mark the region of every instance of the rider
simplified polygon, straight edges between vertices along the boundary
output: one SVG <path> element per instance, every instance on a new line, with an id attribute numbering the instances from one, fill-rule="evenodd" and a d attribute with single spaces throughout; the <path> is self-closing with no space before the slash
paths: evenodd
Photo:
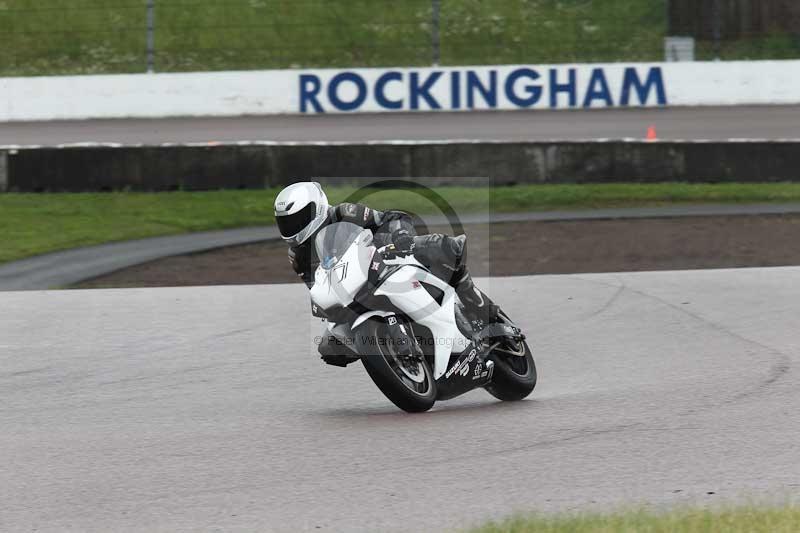
<path id="1" fill-rule="evenodd" d="M 454 287 L 460 299 L 477 319 L 485 323 L 493 322 L 498 312 L 498 307 L 476 287 L 466 265 L 466 236 L 454 238 L 443 234 L 417 236 L 411 217 L 404 212 L 392 210 L 378 211 L 361 204 L 345 203 L 330 207 L 327 197 L 318 182 L 298 182 L 287 187 L 280 192 L 275 201 L 274 210 L 277 224 L 283 239 L 289 246 L 289 259 L 295 271 L 310 288 L 314 282 L 314 274 L 319 262 L 314 245 L 314 238 L 320 229 L 335 222 L 349 222 L 373 231 L 377 245 L 389 244 L 394 245 L 396 255 L 413 254 L 416 259 Z M 331 364 L 337 364 L 332 348 L 324 343 L 318 348 L 324 360 Z"/>

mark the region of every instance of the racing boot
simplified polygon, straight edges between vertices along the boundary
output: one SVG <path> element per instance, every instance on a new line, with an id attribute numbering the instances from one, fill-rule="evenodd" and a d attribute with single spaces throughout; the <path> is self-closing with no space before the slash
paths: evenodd
<path id="1" fill-rule="evenodd" d="M 359 357 L 343 342 L 334 335 L 330 333 L 326 333 L 320 340 L 318 348 L 321 358 L 326 364 L 343 368 L 352 363 L 358 361 Z"/>
<path id="2" fill-rule="evenodd" d="M 467 309 L 468 313 L 472 315 L 485 326 L 496 321 L 499 311 L 499 307 L 491 301 L 491 299 L 479 290 L 475 285 L 471 275 L 464 264 L 455 274 L 452 282 L 460 299 Z"/>
<path id="3" fill-rule="evenodd" d="M 453 273 L 450 283 L 455 289 L 460 299 L 467 309 L 468 313 L 479 322 L 477 329 L 481 329 L 485 325 L 495 322 L 500 308 L 492 302 L 489 298 L 476 287 L 467 266 L 467 236 L 462 234 L 456 237 L 447 237 L 444 244 L 445 254 L 452 259 Z"/>

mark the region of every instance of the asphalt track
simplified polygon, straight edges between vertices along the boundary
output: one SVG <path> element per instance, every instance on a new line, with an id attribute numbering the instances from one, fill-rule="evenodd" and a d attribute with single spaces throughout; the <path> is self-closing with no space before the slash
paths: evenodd
<path id="1" fill-rule="evenodd" d="M 398 140 L 412 141 L 462 139 L 481 140 L 569 140 L 611 138 L 643 138 L 649 125 L 656 125 L 658 137 L 665 140 L 681 139 L 688 140 L 702 139 L 723 140 L 734 138 L 781 139 L 800 138 L 800 106 L 742 106 L 689 108 L 586 110 L 574 111 L 515 111 L 501 112 L 381 114 L 165 119 L 140 120 L 136 119 L 18 123 L 0 124 L 0 145 L 54 145 L 89 142 L 110 142 L 128 144 L 151 144 L 197 142 L 282 141 L 360 142 Z"/>
<path id="2" fill-rule="evenodd" d="M 309 318 L 306 289 L 299 285 L 3 293 L 0 318 L 0 531 L 441 531 L 520 511 L 586 510 L 645 503 L 658 507 L 689 503 L 707 505 L 740 501 L 797 501 L 800 491 L 800 390 L 797 386 L 800 346 L 796 323 L 800 307 L 800 268 L 522 277 L 486 280 L 481 283 L 528 332 L 540 368 L 540 384 L 530 399 L 514 404 L 500 404 L 480 389 L 419 416 L 401 413 L 379 394 L 359 365 L 344 370 L 320 364 L 311 341 L 321 324 Z"/>

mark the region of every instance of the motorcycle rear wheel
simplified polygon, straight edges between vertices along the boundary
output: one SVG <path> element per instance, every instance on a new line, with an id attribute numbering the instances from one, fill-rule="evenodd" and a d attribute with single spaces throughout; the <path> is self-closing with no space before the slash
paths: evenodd
<path id="1" fill-rule="evenodd" d="M 376 341 L 374 345 L 366 345 L 362 341 L 360 349 L 362 362 L 371 379 L 389 400 L 402 410 L 412 413 L 428 411 L 434 405 L 437 395 L 436 383 L 428 361 L 422 356 L 417 360 L 411 360 L 396 354 L 391 343 L 382 344 L 379 340 L 388 338 L 386 330 L 387 326 L 384 319 L 369 319 L 359 330 L 358 338 L 370 338 Z"/>
<path id="2" fill-rule="evenodd" d="M 530 348 L 525 340 L 520 340 L 515 347 L 510 345 L 499 347 L 492 351 L 489 357 L 495 364 L 492 381 L 484 387 L 493 396 L 504 401 L 519 401 L 531 394 L 537 383 L 537 372 Z"/>

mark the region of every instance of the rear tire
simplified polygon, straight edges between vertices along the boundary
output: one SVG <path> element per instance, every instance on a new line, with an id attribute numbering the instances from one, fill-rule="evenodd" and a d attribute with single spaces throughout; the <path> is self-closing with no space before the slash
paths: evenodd
<path id="1" fill-rule="evenodd" d="M 537 372 L 530 348 L 524 340 L 519 343 L 519 355 L 510 354 L 505 351 L 508 347 L 502 349 L 495 349 L 488 358 L 495 363 L 492 381 L 484 387 L 491 394 L 502 401 L 519 401 L 531 394 L 537 384 Z"/>
<path id="2" fill-rule="evenodd" d="M 403 372 L 403 361 L 392 353 L 391 346 L 378 343 L 370 346 L 360 341 L 359 350 L 362 362 L 367 372 L 375 384 L 388 399 L 402 410 L 412 413 L 423 412 L 431 409 L 435 402 L 437 394 L 437 387 L 429 363 L 422 355 L 416 368 L 411 368 L 411 374 L 422 381 L 418 382 L 411 379 L 408 374 Z M 387 326 L 383 319 L 369 319 L 359 330 L 358 338 L 385 339 L 387 334 L 381 330 Z M 410 368 L 406 365 L 406 371 Z"/>

